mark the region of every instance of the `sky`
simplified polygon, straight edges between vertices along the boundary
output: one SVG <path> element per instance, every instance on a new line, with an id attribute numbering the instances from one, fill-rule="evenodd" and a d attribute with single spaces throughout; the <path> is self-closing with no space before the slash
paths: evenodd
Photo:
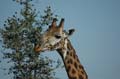
<path id="1" fill-rule="evenodd" d="M 76 30 L 74 34 L 70 38 L 71 41 L 73 46 L 74 47 L 81 62 L 85 68 L 86 71 L 88 75 L 89 79 L 120 79 L 120 0 L 35 0 L 35 6 L 37 10 L 44 10 L 46 6 L 50 5 L 55 13 L 59 15 L 60 18 L 65 18 L 65 29 L 67 30 L 71 28 L 73 28 Z M 13 15 L 15 11 L 20 10 L 20 7 L 11 0 L 1 0 L 0 5 L 0 26 L 2 26 L 6 18 Z M 57 70 L 56 76 L 61 78 L 62 79 L 68 79 L 65 69 L 61 69 L 61 68 Z M 44 54 L 54 59 L 60 58 L 60 57 L 55 50 L 53 54 L 53 52 L 46 53 Z M 10 79 L 4 76 L 3 73 L 3 71 L 0 70 L 0 76 L 3 76 L 3 79 Z"/>

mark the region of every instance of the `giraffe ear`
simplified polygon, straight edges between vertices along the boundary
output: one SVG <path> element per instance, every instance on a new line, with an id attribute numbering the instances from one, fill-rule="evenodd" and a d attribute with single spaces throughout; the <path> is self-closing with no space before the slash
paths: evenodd
<path id="1" fill-rule="evenodd" d="M 71 36 L 75 31 L 75 29 L 69 29 L 68 35 Z"/>
<path id="2" fill-rule="evenodd" d="M 57 19 L 55 18 L 54 18 L 51 25 L 50 24 L 49 28 L 53 28 L 57 26 L 56 23 Z"/>
<path id="3" fill-rule="evenodd" d="M 59 25 L 59 27 L 63 32 L 64 24 L 64 18 L 62 18 Z"/>

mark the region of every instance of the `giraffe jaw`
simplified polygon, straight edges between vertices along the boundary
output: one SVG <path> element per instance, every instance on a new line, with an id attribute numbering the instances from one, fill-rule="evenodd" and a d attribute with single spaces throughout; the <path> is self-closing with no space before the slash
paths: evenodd
<path id="1" fill-rule="evenodd" d="M 34 47 L 34 51 L 37 53 L 47 51 L 52 51 L 58 49 L 56 48 L 52 45 L 45 46 L 43 45 L 39 46 L 41 45 L 37 45 Z"/>

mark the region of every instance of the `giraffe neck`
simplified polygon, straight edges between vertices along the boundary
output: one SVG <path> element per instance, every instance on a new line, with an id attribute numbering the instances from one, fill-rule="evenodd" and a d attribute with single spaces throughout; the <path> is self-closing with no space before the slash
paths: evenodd
<path id="1" fill-rule="evenodd" d="M 67 42 L 67 49 L 65 52 L 65 48 L 56 50 L 58 51 L 58 52 L 61 56 L 63 60 L 67 74 L 68 74 L 69 79 L 88 79 L 87 76 L 87 75 L 82 65 L 79 60 L 77 55 L 76 54 L 76 53 L 69 40 Z"/>

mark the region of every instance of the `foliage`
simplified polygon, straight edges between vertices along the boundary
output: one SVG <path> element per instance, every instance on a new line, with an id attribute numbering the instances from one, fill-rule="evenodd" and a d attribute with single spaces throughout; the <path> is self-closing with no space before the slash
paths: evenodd
<path id="1" fill-rule="evenodd" d="M 23 6 L 23 7 L 20 12 L 20 18 L 19 16 L 18 18 L 19 12 L 15 12 L 15 14 L 11 17 L 8 18 L 5 22 L 4 27 L 0 29 L 0 33 L 3 40 L 3 46 L 1 46 L 5 49 L 1 52 L 4 54 L 4 59 L 9 59 L 8 63 L 13 63 L 13 67 L 12 65 L 9 69 L 9 73 L 7 74 L 13 74 L 13 79 L 57 79 L 54 77 L 55 73 L 53 70 L 56 68 L 53 68 L 53 63 L 57 63 L 56 62 L 47 57 L 44 57 L 38 54 L 33 52 L 34 44 L 38 42 L 39 42 L 39 38 L 42 31 L 42 27 L 44 26 L 48 26 L 51 22 L 53 18 L 54 17 L 55 17 L 51 10 L 51 8 L 49 5 L 44 12 L 44 15 L 39 18 L 41 19 L 37 18 L 40 17 L 37 15 L 39 15 L 36 11 L 36 9 L 33 9 L 33 5 L 31 4 L 31 0 L 14 0 L 19 3 Z M 59 66 L 57 65 L 56 67 L 58 68 Z M 10 49 L 10 51 L 8 50 L 6 49 Z M 58 64 L 60 64 L 59 61 Z M 5 51 L 6 50 L 8 51 Z"/>

